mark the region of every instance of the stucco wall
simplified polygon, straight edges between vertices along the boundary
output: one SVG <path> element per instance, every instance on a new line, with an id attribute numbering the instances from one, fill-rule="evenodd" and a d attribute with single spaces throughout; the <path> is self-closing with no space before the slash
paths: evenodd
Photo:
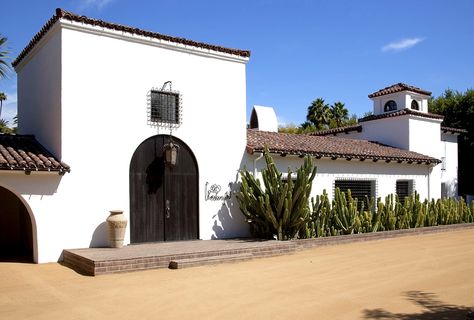
<path id="1" fill-rule="evenodd" d="M 420 199 L 428 198 L 428 172 L 430 167 L 426 165 L 390 163 L 367 161 L 362 162 L 357 160 L 348 161 L 343 159 L 334 160 L 323 158 L 318 160 L 314 159 L 314 163 L 317 167 L 317 174 L 313 183 L 312 192 L 312 196 L 321 194 L 325 189 L 331 199 L 333 196 L 334 180 L 347 179 L 376 180 L 375 196 L 384 198 L 386 195 L 396 193 L 396 180 L 413 180 L 414 184 L 414 188 L 420 195 Z M 303 161 L 301 158 L 289 156 L 285 157 L 274 155 L 273 157 L 278 169 L 282 172 L 287 172 L 289 166 L 293 172 L 302 165 Z M 256 154 L 246 156 L 248 170 L 253 170 L 254 159 L 259 156 Z M 264 157 L 257 162 L 258 177 L 261 177 L 260 172 L 265 166 Z"/>
<path id="2" fill-rule="evenodd" d="M 351 138 L 357 138 L 372 141 L 376 141 L 395 147 L 408 150 L 409 148 L 409 137 L 410 133 L 409 120 L 408 116 L 397 116 L 399 117 L 386 118 L 363 122 L 362 123 L 363 128 L 361 133 L 356 133 L 352 132 L 346 137 Z"/>
<path id="3" fill-rule="evenodd" d="M 441 131 L 440 124 L 442 120 L 422 118 L 414 116 L 410 116 L 409 119 L 409 146 L 408 150 L 420 153 L 441 160 L 442 154 Z M 430 175 L 430 197 L 436 199 L 441 197 L 441 165 L 436 165 L 433 169 Z"/>
<path id="4" fill-rule="evenodd" d="M 445 159 L 445 170 L 441 170 L 441 182 L 446 184 L 447 192 L 446 196 L 451 197 L 458 197 L 458 143 L 457 145 L 458 136 L 453 134 L 447 133 L 441 133 L 441 144 L 442 154 Z"/>
<path id="5" fill-rule="evenodd" d="M 51 47 L 45 54 L 40 50 L 35 54 L 36 64 L 51 63 L 54 70 L 60 70 L 60 74 L 46 83 L 42 71 L 22 73 L 30 69 L 28 62 L 20 72 L 19 78 L 27 79 L 40 91 L 49 86 L 60 89 L 61 110 L 41 110 L 45 113 L 55 112 L 60 118 L 52 128 L 38 128 L 32 125 L 23 127 L 22 133 L 35 133 L 41 129 L 46 136 L 61 137 L 59 148 L 62 158 L 73 170 L 58 181 L 52 194 L 43 195 L 38 181 L 38 196 L 29 197 L 28 193 L 22 192 L 37 219 L 39 262 L 57 261 L 62 249 L 106 245 L 104 222 L 110 209 L 123 209 L 129 219 L 129 168 L 132 155 L 143 140 L 158 133 L 168 134 L 169 130 L 147 126 L 147 92 L 154 87 L 160 88 L 165 81 L 172 81 L 173 89 L 182 93 L 183 125 L 172 133 L 187 143 L 197 158 L 199 173 L 200 238 L 229 237 L 246 234 L 247 230 L 240 212 L 230 202 L 206 200 L 204 193 L 206 183 L 222 185 L 222 193 L 230 190 L 228 184 L 236 181 L 245 148 L 246 132 L 246 98 L 245 65 L 248 59 L 162 43 L 152 40 L 105 32 L 99 28 L 83 28 L 66 21 L 57 41 L 47 45 Z M 28 100 L 19 106 L 24 114 L 35 108 L 37 101 Z M 49 51 L 60 52 L 61 59 L 48 60 Z M 20 186 L 35 179 L 33 174 L 21 179 Z M 39 94 L 38 99 L 50 106 L 51 102 Z M 129 244 L 129 231 L 127 230 L 125 242 Z M 65 226 L 74 226 L 65 232 Z"/>
<path id="6" fill-rule="evenodd" d="M 37 139 L 51 152 L 57 157 L 61 158 L 61 33 L 59 27 L 54 27 L 50 31 L 38 44 L 29 56 L 16 68 L 17 74 L 18 114 L 18 133 L 23 134 L 35 134 Z"/>

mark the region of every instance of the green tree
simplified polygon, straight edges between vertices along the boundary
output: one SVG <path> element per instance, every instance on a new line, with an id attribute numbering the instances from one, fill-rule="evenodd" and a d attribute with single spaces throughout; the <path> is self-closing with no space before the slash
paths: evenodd
<path id="1" fill-rule="evenodd" d="M 307 121 L 313 124 L 316 130 L 321 130 L 326 129 L 329 125 L 331 117 L 331 111 L 329 105 L 325 103 L 325 99 L 319 98 L 315 99 L 308 108 L 307 117 Z"/>
<path id="2" fill-rule="evenodd" d="M 7 61 L 8 57 L 8 51 L 5 47 L 7 42 L 7 38 L 3 36 L 0 35 L 0 79 L 6 77 L 8 72 L 10 69 L 10 67 Z"/>
<path id="3" fill-rule="evenodd" d="M 14 130 L 8 127 L 8 121 L 4 120 L 5 119 L 0 119 L 0 133 L 13 133 L 14 131 Z"/>
<path id="4" fill-rule="evenodd" d="M 5 93 L 4 92 L 0 92 L 0 120 L 1 118 L 2 111 L 3 105 L 3 101 L 7 100 L 7 97 Z"/>
<path id="5" fill-rule="evenodd" d="M 345 107 L 344 103 L 340 102 L 335 102 L 334 104 L 330 106 L 330 110 L 332 118 L 332 123 L 331 127 L 340 127 L 344 125 L 347 120 L 349 120 L 349 112 Z"/>
<path id="6" fill-rule="evenodd" d="M 470 194 L 474 194 L 474 129 L 474 89 L 468 89 L 465 93 L 448 89 L 440 96 L 432 99 L 429 103 L 429 112 L 440 114 L 444 116 L 443 126 L 467 129 L 468 133 L 463 135 L 458 139 L 459 145 L 459 162 L 458 166 L 459 188 L 460 195 Z"/>

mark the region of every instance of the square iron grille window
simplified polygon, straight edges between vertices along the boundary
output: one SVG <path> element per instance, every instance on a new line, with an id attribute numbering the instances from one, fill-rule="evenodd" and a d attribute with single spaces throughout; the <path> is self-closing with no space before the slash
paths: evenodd
<path id="1" fill-rule="evenodd" d="M 170 124 L 180 124 L 180 100 L 179 93 L 166 91 L 152 90 L 150 93 L 150 121 L 155 123 Z"/>
<path id="2" fill-rule="evenodd" d="M 367 204 L 366 195 L 369 201 L 371 197 L 375 197 L 375 180 L 335 180 L 335 188 L 339 188 L 343 192 L 347 193 L 348 190 L 352 190 L 351 191 L 352 198 L 357 198 L 358 202 L 358 209 L 360 210 L 363 202 L 365 210 L 367 209 Z"/>
<path id="3" fill-rule="evenodd" d="M 401 203 L 404 203 L 406 197 L 410 197 L 412 195 L 413 191 L 413 180 L 397 180 L 396 183 L 396 193 L 398 196 Z"/>

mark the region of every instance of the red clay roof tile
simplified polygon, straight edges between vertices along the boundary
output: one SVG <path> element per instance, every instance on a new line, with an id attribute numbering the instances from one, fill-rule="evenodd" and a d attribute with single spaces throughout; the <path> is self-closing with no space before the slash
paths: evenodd
<path id="1" fill-rule="evenodd" d="M 292 155 L 310 155 L 318 157 L 357 159 L 363 160 L 368 159 L 376 160 L 395 161 L 400 162 L 434 164 L 440 163 L 440 160 L 414 152 L 400 149 L 374 142 L 369 141 L 325 136 L 317 136 L 269 132 L 247 129 L 247 152 L 251 153 L 263 151 L 265 146 L 268 147 L 271 153 L 287 154 Z"/>
<path id="2" fill-rule="evenodd" d="M 52 171 L 61 173 L 70 172 L 70 167 L 66 164 L 58 160 L 48 151 L 31 135 L 16 135 L 0 134 L 0 170 L 42 171 Z"/>
<path id="3" fill-rule="evenodd" d="M 426 113 L 406 108 L 404 109 L 385 113 L 376 115 L 372 115 L 362 118 L 358 119 L 358 122 L 361 122 L 374 120 L 386 118 L 395 117 L 406 115 L 413 115 L 426 118 L 443 120 L 444 116 L 436 114 L 430 113 Z"/>
<path id="4" fill-rule="evenodd" d="M 220 46 L 208 44 L 187 39 L 165 35 L 159 33 L 114 23 L 107 22 L 102 20 L 89 18 L 85 16 L 81 16 L 58 8 L 55 15 L 47 21 L 47 22 L 42 28 L 32 39 L 19 55 L 12 63 L 14 67 L 18 65 L 34 47 L 52 27 L 58 20 L 63 19 L 71 21 L 83 23 L 94 26 L 99 26 L 105 28 L 153 38 L 171 42 L 190 46 L 229 54 L 244 57 L 250 57 L 250 51 L 228 48 Z"/>
<path id="5" fill-rule="evenodd" d="M 398 92 L 405 91 L 410 91 L 426 95 L 431 95 L 431 92 L 420 88 L 403 83 L 398 83 L 384 88 L 380 90 L 368 95 L 369 98 L 371 98 L 385 95 Z"/>
<path id="6" fill-rule="evenodd" d="M 324 130 L 318 131 L 311 133 L 309 135 L 318 136 L 335 135 L 341 133 L 348 133 L 354 131 L 361 132 L 362 130 L 362 126 L 358 124 L 356 125 L 345 126 L 341 127 Z"/>

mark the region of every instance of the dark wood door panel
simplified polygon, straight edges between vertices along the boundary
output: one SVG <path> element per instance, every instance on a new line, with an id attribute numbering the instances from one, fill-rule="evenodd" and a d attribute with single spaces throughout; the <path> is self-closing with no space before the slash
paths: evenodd
<path id="1" fill-rule="evenodd" d="M 198 174 L 197 163 L 193 154 L 187 145 L 178 139 L 174 138 L 174 142 L 179 145 L 177 164 L 173 167 L 165 166 L 163 159 L 162 148 L 164 144 L 169 142 L 169 136 L 157 135 L 146 140 L 137 148 L 131 162 L 130 171 L 130 197 L 131 243 L 162 241 L 191 240 L 199 238 L 198 183 Z"/>

